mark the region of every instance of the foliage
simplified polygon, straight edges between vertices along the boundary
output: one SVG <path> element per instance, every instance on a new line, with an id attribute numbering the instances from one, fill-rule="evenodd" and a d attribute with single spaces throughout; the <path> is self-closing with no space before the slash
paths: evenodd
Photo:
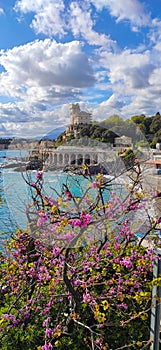
<path id="1" fill-rule="evenodd" d="M 79 136 L 77 137 L 81 138 L 85 136 L 88 136 L 88 138 L 101 141 L 102 142 L 110 143 L 113 144 L 114 142 L 114 138 L 118 136 L 116 133 L 108 129 L 106 128 L 108 127 L 104 127 L 96 123 L 97 124 L 92 124 L 85 126 L 84 127 L 80 129 Z"/>
<path id="2" fill-rule="evenodd" d="M 159 115 L 157 115 L 152 118 L 152 122 L 150 127 L 150 131 L 153 133 L 156 133 L 160 128 L 161 130 L 161 116 Z"/>
<path id="3" fill-rule="evenodd" d="M 153 145 L 151 146 L 155 146 L 157 142 L 160 142 L 161 124 L 161 117 L 159 112 L 157 112 L 156 115 L 150 117 L 146 117 L 142 115 L 140 116 L 135 116 L 131 117 L 131 120 L 138 125 L 140 129 L 145 135 L 146 138 L 148 142 L 149 142 Z"/>
<path id="4" fill-rule="evenodd" d="M 6 250 L 1 258 L 1 349 L 46 350 L 58 349 L 93 350 L 115 350 L 121 347 L 137 350 L 148 344 L 149 340 L 149 317 L 151 305 L 152 271 L 155 257 L 152 249 L 145 248 L 137 242 L 132 223 L 137 210 L 146 207 L 146 203 L 159 194 L 151 194 L 147 200 L 148 193 L 139 191 L 140 166 L 131 172 L 131 181 L 124 196 L 124 191 L 119 195 L 115 192 L 110 180 L 98 174 L 95 179 L 90 176 L 87 165 L 82 167 L 87 175 L 87 187 L 81 187 L 81 197 L 75 197 L 68 183 L 64 183 L 61 194 L 55 190 L 52 197 L 46 196 L 43 187 L 43 172 L 37 172 L 35 182 L 30 183 L 33 201 L 30 206 L 28 214 L 31 219 L 29 232 L 18 231 L 13 238 L 6 243 Z M 155 221 L 149 217 L 149 224 L 143 238 L 153 232 L 160 220 Z M 33 213 L 35 207 L 37 211 Z"/>
<path id="5" fill-rule="evenodd" d="M 132 122 L 136 123 L 137 124 L 143 124 L 145 119 L 145 116 L 143 115 L 139 115 L 141 116 L 135 116 L 131 117 Z"/>
<path id="6" fill-rule="evenodd" d="M 127 169 L 132 168 L 130 167 L 134 166 L 136 157 L 134 152 L 133 150 L 129 148 L 130 149 L 125 150 L 124 152 L 119 154 L 119 155 L 124 162 L 125 165 Z"/>
<path id="7" fill-rule="evenodd" d="M 148 142 L 153 144 L 155 146 L 157 142 L 160 142 L 161 118 L 160 114 L 158 111 L 155 115 L 150 117 L 143 114 L 139 115 L 135 115 L 128 119 L 123 119 L 117 115 L 113 115 L 99 123 L 94 121 L 89 125 L 84 126 L 79 129 L 77 136 L 77 140 L 80 138 L 85 137 L 102 142 L 109 143 L 113 144 L 115 137 L 123 135 L 131 137 L 136 142 L 140 142 L 140 137 L 145 138 Z M 56 145 L 57 147 L 64 144 L 65 136 L 65 131 L 57 138 Z M 70 141 L 76 138 L 73 136 L 66 141 Z"/>
<path id="8" fill-rule="evenodd" d="M 154 139 L 153 137 L 153 142 L 156 144 L 158 141 L 160 144 L 161 140 L 161 129 L 159 129 L 155 134 Z M 160 118 L 161 118 L 161 117 L 160 116 Z"/>

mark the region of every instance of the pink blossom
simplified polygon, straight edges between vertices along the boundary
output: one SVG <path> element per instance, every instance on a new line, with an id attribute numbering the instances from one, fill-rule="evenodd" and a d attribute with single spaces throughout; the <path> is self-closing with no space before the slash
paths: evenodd
<path id="1" fill-rule="evenodd" d="M 112 295 L 116 293 L 116 291 L 114 287 L 111 287 L 109 293 L 110 291 L 110 295 Z"/>
<path id="2" fill-rule="evenodd" d="M 72 226 L 76 226 L 81 228 L 84 227 L 88 226 L 88 225 L 92 220 L 92 218 L 90 214 L 87 214 L 83 212 L 80 215 L 80 219 L 70 219 L 69 221 Z"/>
<path id="3" fill-rule="evenodd" d="M 91 301 L 91 297 L 89 293 L 85 293 L 87 294 L 83 294 L 83 302 L 85 303 L 89 303 Z"/>
<path id="4" fill-rule="evenodd" d="M 115 246 L 115 250 L 119 250 L 120 248 L 120 244 L 116 243 Z"/>
<path id="5" fill-rule="evenodd" d="M 134 203 L 136 204 L 132 204 L 130 207 L 131 210 L 140 209 L 144 207 L 143 203 Z"/>
<path id="6" fill-rule="evenodd" d="M 47 307 L 42 311 L 42 314 L 46 315 L 49 314 L 50 309 L 51 308 Z"/>
<path id="7" fill-rule="evenodd" d="M 3 315 L 5 320 L 7 320 L 11 321 L 13 326 L 16 327 L 18 326 L 18 321 L 17 321 L 15 316 L 11 314 L 7 314 Z"/>
<path id="8" fill-rule="evenodd" d="M 43 176 L 43 173 L 40 171 L 36 173 L 36 178 L 40 180 L 42 180 Z"/>
<path id="9" fill-rule="evenodd" d="M 50 342 L 48 343 L 44 343 L 46 344 L 42 346 L 42 350 L 52 350 L 53 348 L 52 344 Z"/>
<path id="10" fill-rule="evenodd" d="M 69 190 L 65 190 L 64 192 L 64 196 L 65 195 L 67 200 L 70 200 L 72 197 L 72 195 L 70 191 Z"/>
<path id="11" fill-rule="evenodd" d="M 74 285 L 78 286 L 81 285 L 81 281 L 80 280 L 76 280 L 75 282 L 74 280 Z"/>
<path id="12" fill-rule="evenodd" d="M 46 213 L 40 212 L 38 213 L 39 217 L 37 221 L 37 226 L 39 227 L 44 225 L 48 218 L 48 215 Z"/>
<path id="13" fill-rule="evenodd" d="M 99 185 L 99 183 L 95 181 L 92 183 L 92 188 L 97 188 Z"/>
<path id="14" fill-rule="evenodd" d="M 50 205 L 52 206 L 56 206 L 57 205 L 57 201 L 52 198 L 48 196 L 44 196 L 45 201 Z"/>
<path id="15" fill-rule="evenodd" d="M 129 269 L 130 268 L 132 267 L 132 263 L 129 257 L 125 257 L 120 263 L 123 267 L 124 266 Z"/>
<path id="16" fill-rule="evenodd" d="M 54 257 L 60 254 L 60 248 L 58 247 L 54 247 L 52 253 L 52 257 Z"/>
<path id="17" fill-rule="evenodd" d="M 50 328 L 46 328 L 45 332 L 45 336 L 49 338 L 52 337 L 53 333 L 52 329 Z"/>
<path id="18" fill-rule="evenodd" d="M 45 327 L 46 327 L 49 322 L 51 322 L 51 317 L 47 317 L 47 319 L 43 321 L 43 322 L 42 326 Z"/>
<path id="19" fill-rule="evenodd" d="M 128 305 L 124 303 L 122 303 L 117 306 L 119 309 L 122 308 L 126 310 L 128 309 Z"/>
<path id="20" fill-rule="evenodd" d="M 58 239 L 61 240 L 68 240 L 68 241 L 74 238 L 75 234 L 73 231 L 72 232 L 68 232 L 63 236 L 58 236 Z"/>

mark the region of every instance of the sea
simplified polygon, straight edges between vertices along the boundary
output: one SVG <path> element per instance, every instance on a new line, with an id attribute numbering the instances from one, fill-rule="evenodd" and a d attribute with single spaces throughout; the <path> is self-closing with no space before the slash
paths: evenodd
<path id="1" fill-rule="evenodd" d="M 28 226 L 28 221 L 26 211 L 30 203 L 32 202 L 31 189 L 27 182 L 35 182 L 36 178 L 36 171 L 23 171 L 20 166 L 24 161 L 28 159 L 29 152 L 26 150 L 4 150 L 0 152 L 0 194 L 2 198 L 2 203 L 0 203 L 0 248 L 8 237 L 15 233 L 18 228 L 26 230 Z M 64 188 L 64 184 L 68 186 L 75 197 L 81 197 L 84 190 L 88 184 L 88 181 L 81 176 L 64 173 L 63 171 L 54 170 L 56 171 L 45 171 L 43 176 L 44 180 L 44 194 L 56 199 L 62 192 Z M 147 213 L 140 209 L 135 215 L 132 221 L 133 221 L 137 233 L 144 232 L 147 230 Z M 121 197 L 127 194 L 125 189 L 127 180 L 120 178 L 120 184 L 116 184 L 116 189 L 113 188 Z M 109 199 L 109 191 L 107 195 L 105 199 Z M 150 215 L 154 215 L 152 206 L 152 209 Z"/>
<path id="2" fill-rule="evenodd" d="M 0 227 L 1 239 L 5 239 L 13 233 L 19 228 L 24 230 L 27 229 L 27 224 L 28 222 L 26 214 L 26 210 L 28 206 L 32 200 L 31 195 L 31 191 L 30 187 L 27 183 L 28 181 L 35 182 L 36 178 L 36 171 L 23 172 L 20 165 L 25 159 L 27 160 L 29 153 L 27 150 L 4 150 L 0 152 L 0 194 L 2 198 L 2 203 L 0 207 Z M 64 185 L 68 185 L 72 190 L 73 195 L 77 197 L 81 196 L 84 186 L 87 181 L 82 177 L 73 175 L 67 174 L 62 171 L 54 170 L 56 171 L 44 171 L 44 194 L 54 198 L 57 196 L 54 190 L 61 195 Z"/>

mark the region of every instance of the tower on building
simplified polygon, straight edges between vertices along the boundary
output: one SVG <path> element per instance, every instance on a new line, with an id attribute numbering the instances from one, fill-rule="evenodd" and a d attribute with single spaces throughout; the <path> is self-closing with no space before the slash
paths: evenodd
<path id="1" fill-rule="evenodd" d="M 91 122 L 91 114 L 87 112 L 83 111 L 80 110 L 80 107 L 78 103 L 74 104 L 70 104 L 70 108 L 69 106 L 70 112 L 70 124 L 66 129 L 66 138 L 75 137 L 77 137 L 80 131 L 85 125 L 89 125 Z"/>

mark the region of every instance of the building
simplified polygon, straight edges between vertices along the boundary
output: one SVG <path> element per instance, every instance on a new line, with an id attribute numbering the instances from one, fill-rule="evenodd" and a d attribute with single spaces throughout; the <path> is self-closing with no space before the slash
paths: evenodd
<path id="1" fill-rule="evenodd" d="M 120 150 L 125 150 L 131 148 L 129 149 L 133 149 L 133 147 L 132 138 L 124 135 L 120 137 L 116 137 L 114 141 L 115 145 L 115 147 L 120 148 Z"/>
<path id="2" fill-rule="evenodd" d="M 73 126 L 83 124 L 81 125 L 86 125 L 91 123 L 91 114 L 84 111 L 82 111 L 81 112 L 80 107 L 78 103 L 76 104 L 71 104 L 70 107 L 70 125 L 72 125 Z"/>
<path id="3" fill-rule="evenodd" d="M 71 104 L 70 107 L 70 125 L 66 127 L 66 131 L 64 136 L 64 140 L 66 140 L 70 138 L 77 137 L 81 129 L 85 126 L 89 125 L 91 122 L 91 114 L 80 110 L 80 107 L 78 103 L 74 104 Z"/>

